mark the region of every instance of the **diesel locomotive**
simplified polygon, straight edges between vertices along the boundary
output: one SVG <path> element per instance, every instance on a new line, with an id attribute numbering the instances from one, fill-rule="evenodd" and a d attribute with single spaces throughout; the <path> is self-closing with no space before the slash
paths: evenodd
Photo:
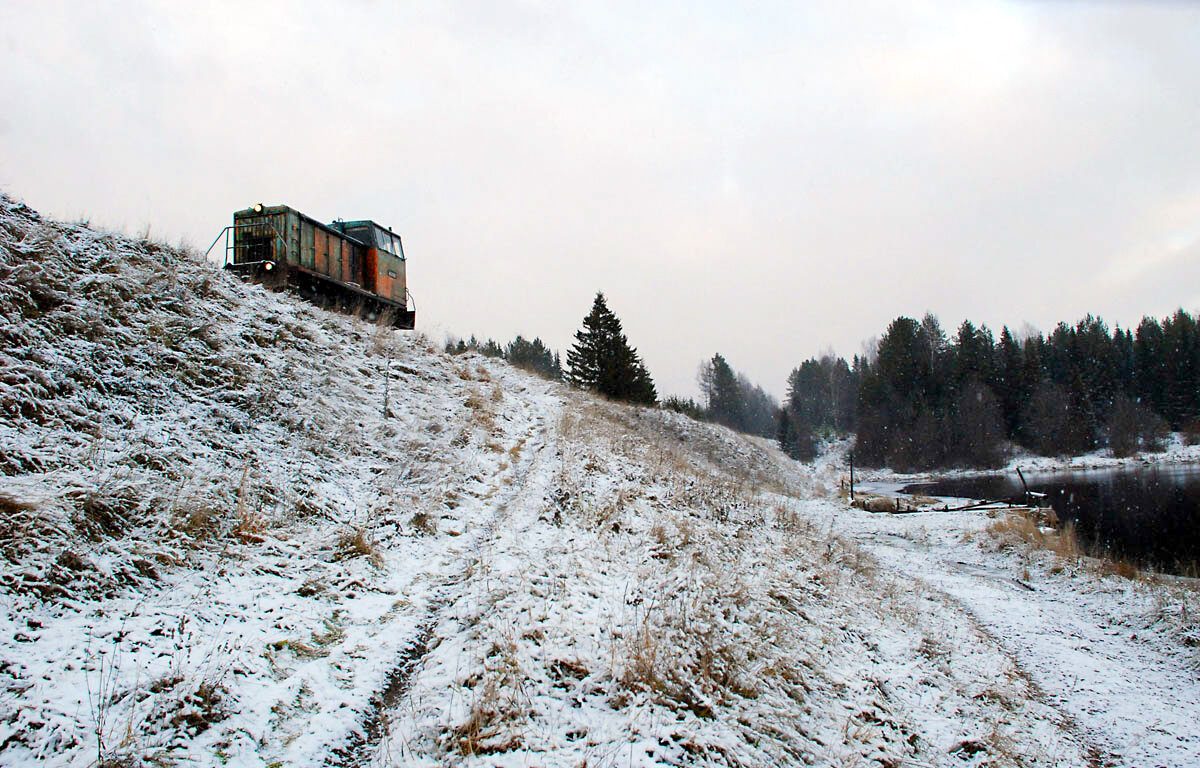
<path id="1" fill-rule="evenodd" d="M 233 213 L 233 224 L 225 229 L 213 244 L 225 238 L 225 268 L 271 286 L 292 286 L 305 298 L 336 305 L 345 310 L 356 310 L 371 318 L 388 316 L 395 327 L 405 329 L 415 328 L 415 311 L 406 283 L 406 260 L 400 235 L 370 220 L 336 221 L 326 225 L 284 205 L 270 206 L 258 205 Z"/>

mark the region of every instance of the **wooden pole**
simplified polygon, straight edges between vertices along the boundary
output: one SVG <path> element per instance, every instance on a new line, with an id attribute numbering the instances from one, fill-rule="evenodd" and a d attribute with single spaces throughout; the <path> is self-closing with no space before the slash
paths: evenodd
<path id="1" fill-rule="evenodd" d="M 853 502 L 855 497 L 854 484 L 854 455 L 852 451 L 849 454 L 850 484 L 850 498 Z"/>
<path id="2" fill-rule="evenodd" d="M 1028 487 L 1021 471 L 1019 467 L 1017 467 L 1016 470 L 1024 488 L 1025 496 L 1025 501 L 1027 506 L 1031 506 L 1030 501 L 1030 493 Z"/>

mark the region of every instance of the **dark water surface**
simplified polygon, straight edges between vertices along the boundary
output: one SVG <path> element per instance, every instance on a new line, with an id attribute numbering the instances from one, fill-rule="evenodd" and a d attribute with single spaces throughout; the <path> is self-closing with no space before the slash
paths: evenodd
<path id="1" fill-rule="evenodd" d="M 1093 552 L 1106 552 L 1171 571 L 1187 570 L 1200 560 L 1200 464 L 1096 470 L 1024 473 L 1030 490 L 1047 494 L 1046 500 L 1062 521 L 1074 520 L 1080 541 Z M 965 478 L 951 478 L 907 486 L 904 492 L 977 499 L 1010 499 L 1021 502 L 1024 492 L 1017 473 Z"/>

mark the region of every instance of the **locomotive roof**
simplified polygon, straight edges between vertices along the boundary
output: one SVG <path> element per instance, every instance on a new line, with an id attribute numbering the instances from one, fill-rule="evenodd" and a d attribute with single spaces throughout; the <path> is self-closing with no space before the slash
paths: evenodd
<path id="1" fill-rule="evenodd" d="M 337 222 L 342 226 L 349 228 L 353 227 L 354 228 L 365 226 L 369 226 L 376 227 L 382 230 L 391 232 L 390 227 L 385 227 L 371 220 L 353 220 L 351 221 L 343 221 Z"/>
<path id="2" fill-rule="evenodd" d="M 290 212 L 309 223 L 331 234 L 353 241 L 362 245 L 370 245 L 346 233 L 344 228 L 374 227 L 400 237 L 397 233 L 393 232 L 389 227 L 385 227 L 371 220 L 340 221 L 329 224 L 319 221 L 287 205 L 275 205 L 273 206 L 263 206 L 261 210 L 257 211 L 252 207 L 240 210 L 234 213 L 235 218 L 254 216 L 273 215 Z"/>

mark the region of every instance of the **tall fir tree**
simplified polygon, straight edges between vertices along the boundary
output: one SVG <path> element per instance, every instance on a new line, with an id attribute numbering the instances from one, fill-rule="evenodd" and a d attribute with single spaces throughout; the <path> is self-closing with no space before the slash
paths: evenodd
<path id="1" fill-rule="evenodd" d="M 650 405 L 656 402 L 657 396 L 653 382 L 635 349 L 630 347 L 619 320 L 607 306 L 603 293 L 597 293 L 591 310 L 583 321 L 583 326 L 575 335 L 576 342 L 568 352 L 566 379 L 572 385 L 591 390 L 612 399 Z"/>
<path id="2" fill-rule="evenodd" d="M 1030 393 L 1026 392 L 1022 384 L 1022 374 L 1023 360 L 1021 348 L 1007 327 L 1003 326 L 998 346 L 996 366 L 993 374 L 992 387 L 999 400 L 1007 434 L 1015 434 L 1019 420 L 1020 412 Z"/>
<path id="3" fill-rule="evenodd" d="M 708 416 L 712 421 L 734 429 L 744 430 L 744 403 L 741 389 L 736 375 L 722 355 L 718 353 L 709 361 L 702 366 L 700 377 L 701 388 L 707 402 Z"/>

